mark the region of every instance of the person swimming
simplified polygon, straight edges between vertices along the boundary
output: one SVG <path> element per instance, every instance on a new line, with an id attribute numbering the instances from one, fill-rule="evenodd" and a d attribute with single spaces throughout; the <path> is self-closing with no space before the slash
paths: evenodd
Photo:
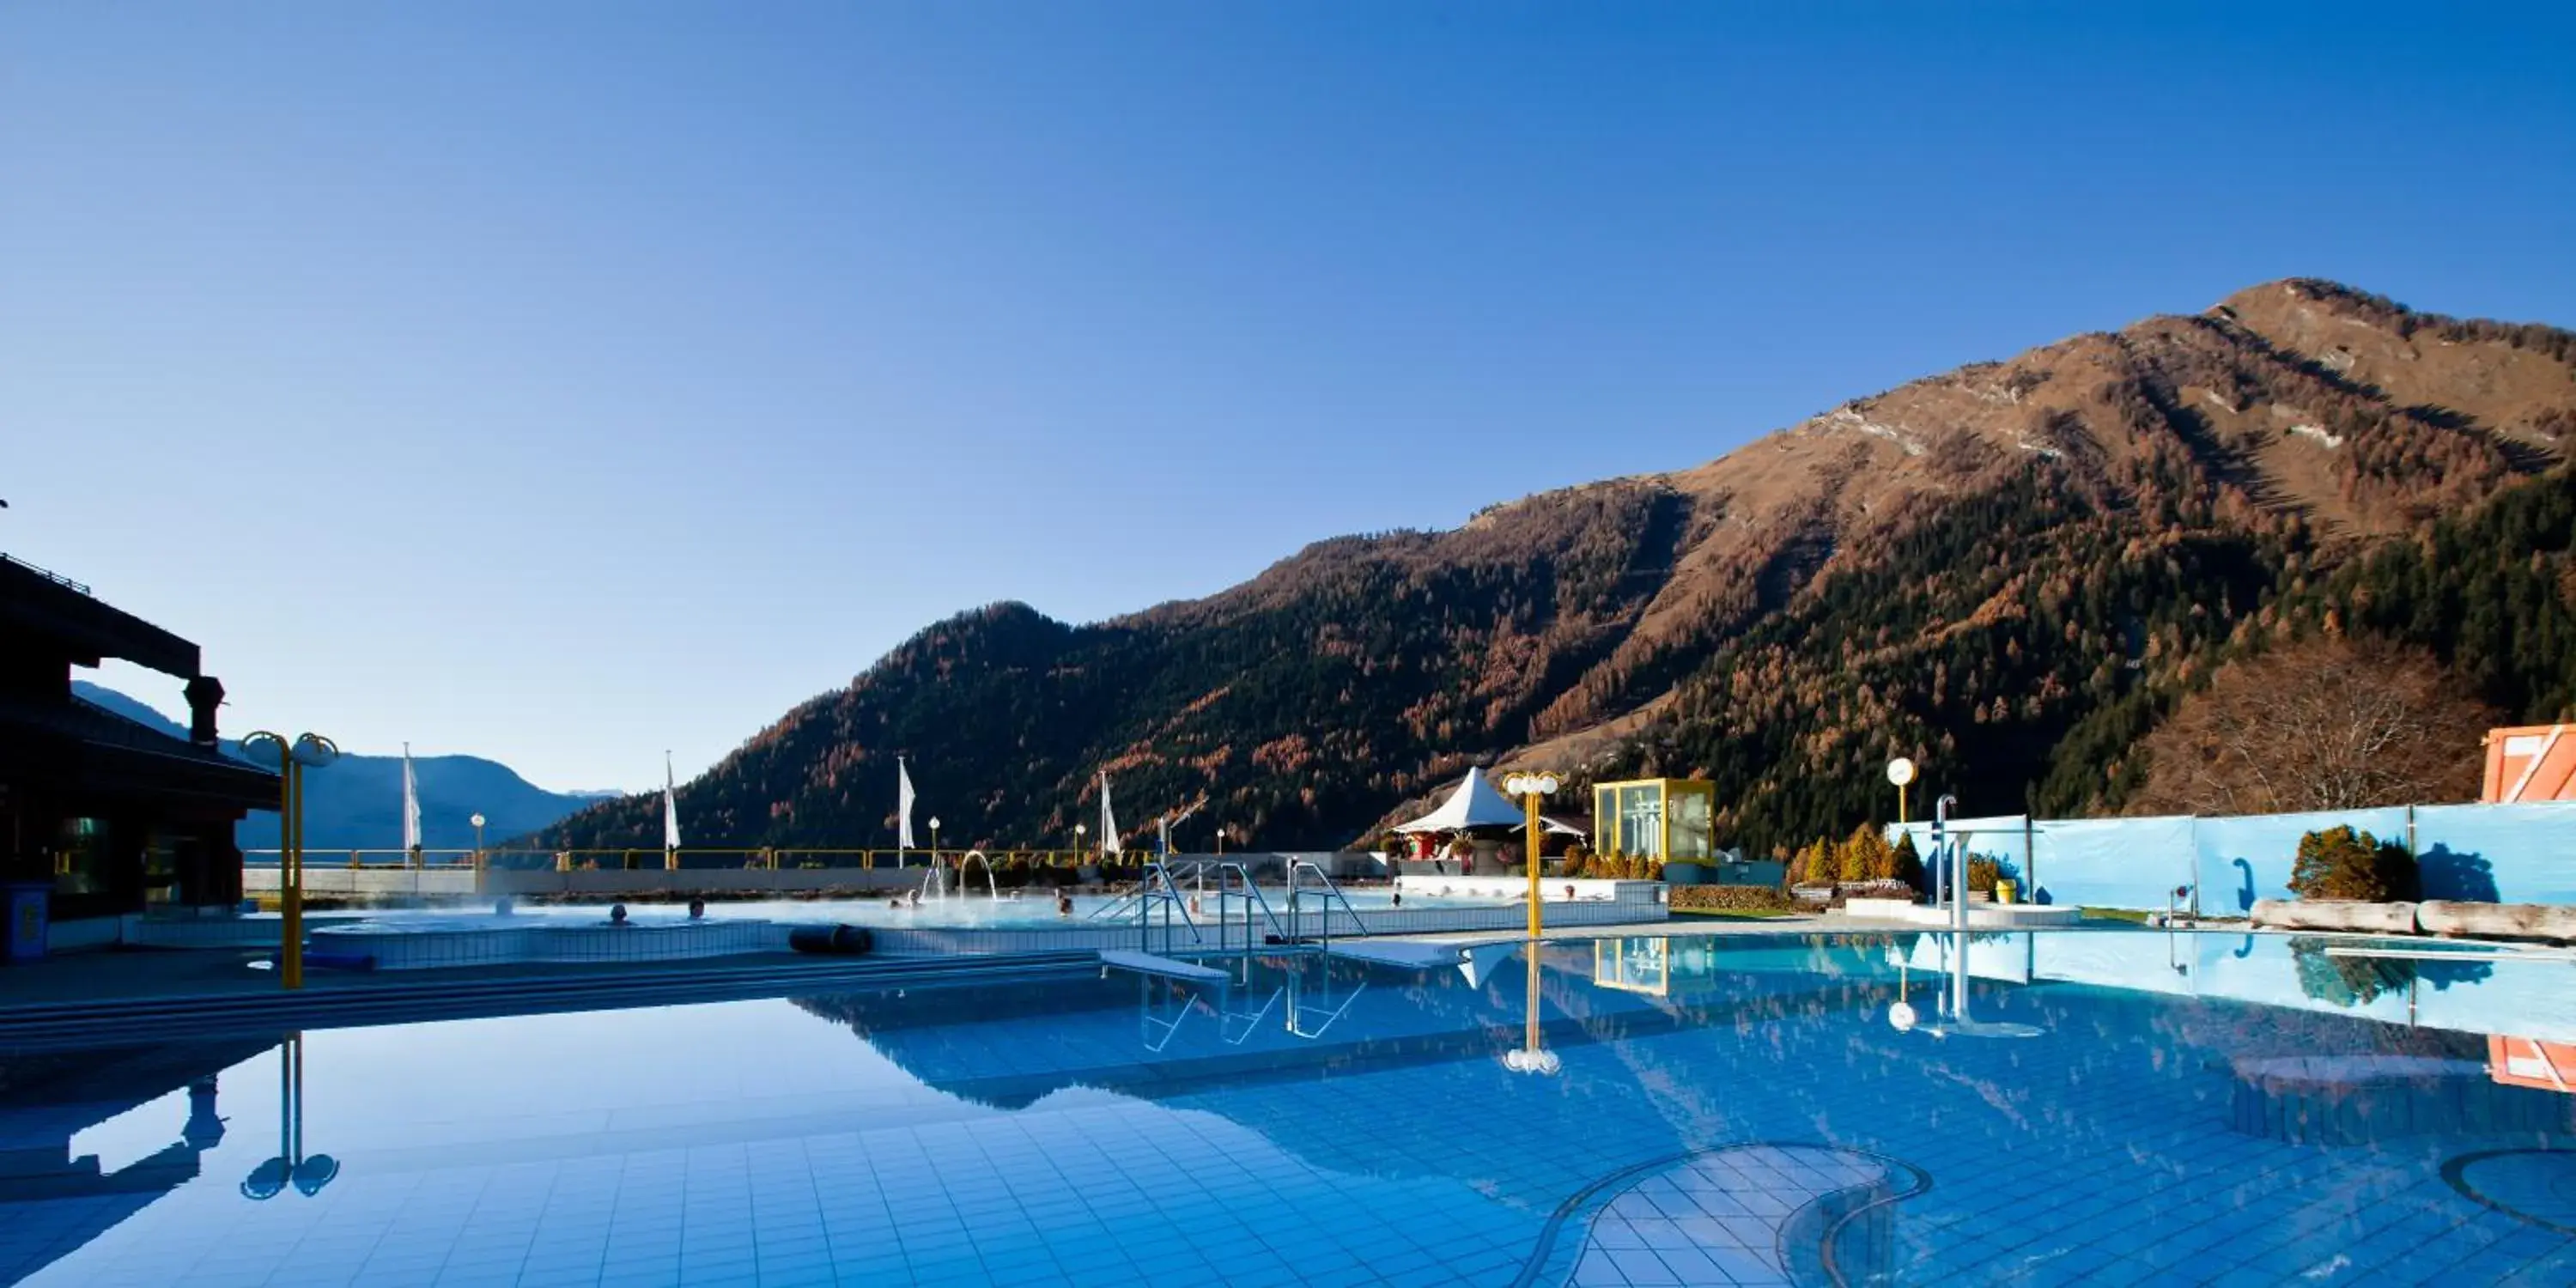
<path id="1" fill-rule="evenodd" d="M 1073 903 L 1069 894 L 1060 891 L 1056 898 L 1056 912 L 1059 917 L 1070 918 L 1073 913 Z"/>
<path id="2" fill-rule="evenodd" d="M 628 911 L 623 903 L 613 904 L 609 914 L 609 921 L 612 926 L 623 927 L 629 924 Z"/>
<path id="3" fill-rule="evenodd" d="M 704 920 L 706 912 L 706 905 L 703 898 L 693 898 L 688 907 L 688 915 L 691 920 Z"/>

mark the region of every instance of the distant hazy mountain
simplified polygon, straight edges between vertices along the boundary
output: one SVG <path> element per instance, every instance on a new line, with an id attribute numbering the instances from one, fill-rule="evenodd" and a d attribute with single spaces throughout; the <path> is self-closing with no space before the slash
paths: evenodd
<path id="1" fill-rule="evenodd" d="M 425 848 L 469 848 L 474 842 L 473 813 L 486 815 L 485 840 L 491 844 L 539 830 L 613 793 L 550 792 L 530 784 L 505 765 L 474 756 L 415 756 L 414 765 L 421 803 Z M 394 849 L 401 844 L 401 757 L 349 753 L 330 766 L 307 774 L 306 844 L 309 849 Z M 83 681 L 75 681 L 75 696 L 172 736 L 185 739 L 186 727 L 148 705 L 120 692 Z M 278 844 L 278 819 L 274 812 L 254 812 L 237 827 L 237 842 L 247 849 L 271 849 Z M 239 743 L 226 738 L 222 750 L 238 757 Z"/>

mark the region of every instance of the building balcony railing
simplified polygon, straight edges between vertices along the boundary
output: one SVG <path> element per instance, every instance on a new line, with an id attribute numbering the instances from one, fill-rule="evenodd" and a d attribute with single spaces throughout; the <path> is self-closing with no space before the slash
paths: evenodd
<path id="1" fill-rule="evenodd" d="M 0 562 L 28 570 L 56 584 L 85 596 L 93 596 L 93 589 L 89 586 L 5 553 L 0 553 Z"/>

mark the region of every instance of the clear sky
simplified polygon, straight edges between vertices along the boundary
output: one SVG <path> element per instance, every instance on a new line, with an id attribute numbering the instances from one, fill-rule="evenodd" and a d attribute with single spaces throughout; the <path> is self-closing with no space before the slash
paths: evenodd
<path id="1" fill-rule="evenodd" d="M 0 499 L 0 549 L 95 585 L 101 597 L 196 639 L 233 694 L 225 728 L 319 729 L 359 751 L 478 752 L 554 788 L 644 787 L 672 748 L 684 777 L 941 615 L 1005 597 L 1078 621 L 1223 588 L 1315 538 L 1459 521 L 1484 504 L 1589 478 L 1691 465 L 1854 395 L 2294 274 L 2329 276 L 2440 312 L 2576 324 L 2576 26 L 2555 7 L 1836 5 L 542 3 L 118 5 L 59 0 L 0 9 Z M 113 667 L 98 677 L 175 711 L 177 683 Z"/>

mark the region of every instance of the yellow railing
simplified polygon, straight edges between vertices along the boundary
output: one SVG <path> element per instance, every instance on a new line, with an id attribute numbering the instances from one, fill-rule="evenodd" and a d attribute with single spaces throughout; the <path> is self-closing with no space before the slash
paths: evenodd
<path id="1" fill-rule="evenodd" d="M 773 847 L 768 848 L 590 849 L 545 850 L 518 848 L 401 850 L 397 849 L 326 850 L 307 847 L 306 860 L 309 865 L 344 867 L 351 870 L 460 868 L 478 870 L 491 867 L 559 870 L 611 870 L 761 868 L 770 870 L 927 867 L 935 854 L 928 850 Z M 1053 850 L 982 850 L 980 858 L 998 868 L 1013 865 L 1071 867 L 1094 862 L 1100 857 L 1089 852 Z M 279 852 L 273 848 L 244 850 L 245 861 L 253 866 L 276 866 Z M 941 863 L 954 866 L 970 851 L 943 847 L 935 853 Z"/>

